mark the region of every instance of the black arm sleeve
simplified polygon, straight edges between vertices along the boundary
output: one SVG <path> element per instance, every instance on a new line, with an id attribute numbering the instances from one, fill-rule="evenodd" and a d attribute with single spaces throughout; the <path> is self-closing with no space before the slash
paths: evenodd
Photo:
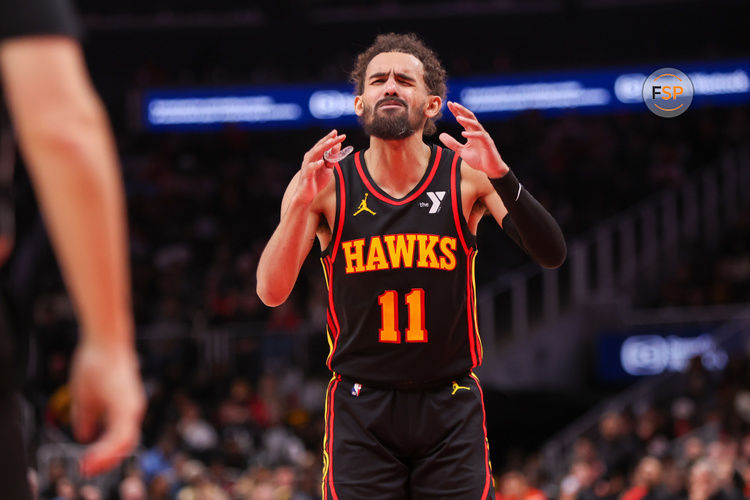
<path id="1" fill-rule="evenodd" d="M 564 262 L 567 252 L 566 244 L 561 230 L 558 224 L 545 208 L 529 193 L 520 185 L 513 172 L 509 172 L 500 179 L 489 179 L 509 212 L 503 220 L 503 227 L 507 234 L 528 254 L 540 265 L 547 268 L 557 268 Z"/>
<path id="2" fill-rule="evenodd" d="M 0 41 L 10 38 L 39 35 L 63 35 L 78 38 L 80 30 L 74 11 L 67 0 L 0 0 Z"/>

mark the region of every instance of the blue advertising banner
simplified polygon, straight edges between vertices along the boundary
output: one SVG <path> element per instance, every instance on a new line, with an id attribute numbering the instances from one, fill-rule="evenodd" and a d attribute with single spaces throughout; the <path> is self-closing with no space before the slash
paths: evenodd
<path id="1" fill-rule="evenodd" d="M 676 327 L 676 326 L 660 328 L 642 328 L 624 331 L 604 332 L 598 338 L 596 352 L 597 373 L 601 380 L 612 382 L 671 372 L 685 372 L 691 359 L 695 357 L 699 358 L 705 369 L 709 371 L 723 370 L 729 360 L 728 346 L 719 346 L 714 338 L 713 328 L 697 328 L 693 326 Z"/>
<path id="2" fill-rule="evenodd" d="M 143 126 L 152 131 L 185 130 L 215 130 L 229 124 L 251 129 L 287 129 L 317 126 L 328 128 L 351 125 L 356 122 L 351 84 L 295 86 L 150 90 L 144 93 L 142 101 Z M 647 109 L 643 99 L 644 81 L 657 68 L 638 67 L 590 71 L 582 70 L 448 80 L 448 99 L 457 101 L 471 109 L 481 118 L 502 119 L 524 111 L 535 110 L 552 115 L 574 110 L 578 113 L 606 113 L 626 110 L 643 111 Z M 732 105 L 750 102 L 750 60 L 736 60 L 675 65 L 690 78 L 694 91 L 691 107 Z"/>

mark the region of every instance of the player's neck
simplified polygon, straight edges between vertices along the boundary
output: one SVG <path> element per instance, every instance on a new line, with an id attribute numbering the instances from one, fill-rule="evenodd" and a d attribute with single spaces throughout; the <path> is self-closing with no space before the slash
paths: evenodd
<path id="1" fill-rule="evenodd" d="M 428 166 L 431 150 L 429 146 L 423 142 L 421 133 L 418 132 L 405 139 L 388 141 L 374 137 L 370 137 L 370 148 L 364 153 L 366 163 L 369 173 L 380 188 L 397 198 L 404 196 L 413 189 L 422 178 Z"/>

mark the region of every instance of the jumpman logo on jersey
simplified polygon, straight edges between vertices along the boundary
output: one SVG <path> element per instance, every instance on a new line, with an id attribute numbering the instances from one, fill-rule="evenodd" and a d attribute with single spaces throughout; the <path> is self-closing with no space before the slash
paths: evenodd
<path id="1" fill-rule="evenodd" d="M 451 395 L 455 395 L 456 392 L 461 389 L 470 391 L 471 389 L 470 387 L 462 386 L 458 385 L 458 383 L 454 381 L 452 383 L 452 391 Z"/>
<path id="2" fill-rule="evenodd" d="M 360 212 L 364 211 L 368 212 L 373 215 L 376 215 L 376 213 L 367 207 L 367 200 L 369 193 L 365 193 L 365 196 L 358 206 L 358 210 L 352 215 L 354 216 L 358 215 Z"/>

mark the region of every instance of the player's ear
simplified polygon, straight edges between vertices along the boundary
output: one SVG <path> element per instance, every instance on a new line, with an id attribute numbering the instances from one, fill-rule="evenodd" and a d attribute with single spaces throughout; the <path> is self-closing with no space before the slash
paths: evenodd
<path id="1" fill-rule="evenodd" d="M 354 109 L 357 116 L 363 116 L 364 112 L 364 104 L 361 96 L 357 95 L 359 96 L 355 96 L 354 103 Z"/>
<path id="2" fill-rule="evenodd" d="M 441 97 L 433 95 L 429 95 L 427 99 L 424 112 L 427 118 L 432 118 L 436 117 L 439 113 L 442 106 L 442 101 Z"/>

